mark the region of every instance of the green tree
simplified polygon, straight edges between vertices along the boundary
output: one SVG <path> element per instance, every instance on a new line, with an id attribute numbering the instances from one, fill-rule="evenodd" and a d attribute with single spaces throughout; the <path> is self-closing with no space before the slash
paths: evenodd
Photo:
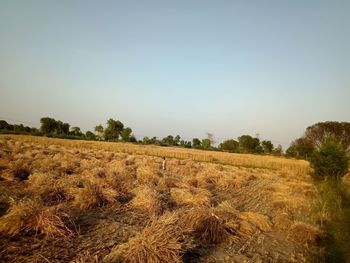
<path id="1" fill-rule="evenodd" d="M 264 153 L 269 154 L 271 154 L 274 148 L 274 146 L 271 141 L 267 140 L 265 140 L 261 142 L 261 145 L 263 149 Z"/>
<path id="2" fill-rule="evenodd" d="M 277 156 L 281 156 L 283 152 L 282 146 L 279 144 L 275 149 L 274 147 L 272 154 Z"/>
<path id="3" fill-rule="evenodd" d="M 46 135 L 50 134 L 54 134 L 56 132 L 57 128 L 57 121 L 55 119 L 47 117 L 44 117 L 40 119 L 41 126 L 40 128 L 41 132 L 42 132 Z"/>
<path id="4" fill-rule="evenodd" d="M 23 124 L 18 124 L 20 125 L 14 124 L 13 127 L 14 127 L 14 131 L 17 132 L 25 132 L 25 128 Z"/>
<path id="5" fill-rule="evenodd" d="M 137 141 L 136 137 L 133 135 L 131 135 L 129 139 L 129 142 L 136 143 Z"/>
<path id="6" fill-rule="evenodd" d="M 197 138 L 193 138 L 192 141 L 192 146 L 193 148 L 197 148 L 197 149 L 202 147 L 201 141 Z"/>
<path id="7" fill-rule="evenodd" d="M 173 146 L 175 145 L 174 138 L 172 135 L 168 135 L 168 136 L 163 138 L 161 142 L 161 145 L 166 146 Z"/>
<path id="8" fill-rule="evenodd" d="M 95 129 L 94 127 L 95 132 L 99 133 L 103 133 L 104 131 L 104 129 L 102 125 L 100 124 L 96 126 L 95 125 Z"/>
<path id="9" fill-rule="evenodd" d="M 230 139 L 231 140 L 226 140 L 219 145 L 219 149 L 223 151 L 232 152 L 238 152 L 239 150 L 239 144 L 236 140 Z"/>
<path id="10" fill-rule="evenodd" d="M 104 138 L 104 129 L 102 125 L 100 124 L 96 126 L 95 126 L 94 130 L 96 135 L 96 138 L 99 140 L 103 140 Z"/>
<path id="11" fill-rule="evenodd" d="M 142 143 L 147 145 L 152 144 L 159 144 L 158 139 L 157 141 L 157 137 L 154 137 L 150 138 L 147 136 L 145 136 L 142 141 Z"/>
<path id="12" fill-rule="evenodd" d="M 315 148 L 312 142 L 306 138 L 304 136 L 293 141 L 288 149 L 287 148 L 286 154 L 288 157 L 292 157 L 300 159 L 308 159 L 311 155 L 315 149 Z"/>
<path id="13" fill-rule="evenodd" d="M 211 145 L 212 141 L 208 138 L 206 138 L 202 140 L 202 148 L 205 149 L 210 149 L 211 147 Z"/>
<path id="14" fill-rule="evenodd" d="M 72 127 L 71 130 L 71 135 L 79 137 L 83 135 L 83 133 L 81 131 L 80 127 Z"/>
<path id="15" fill-rule="evenodd" d="M 56 128 L 55 132 L 56 134 L 67 135 L 69 134 L 69 130 L 70 126 L 68 123 L 64 123 L 61 121 L 57 121 L 56 124 Z"/>
<path id="16" fill-rule="evenodd" d="M 128 128 L 124 128 L 121 132 L 120 134 L 123 141 L 128 142 L 130 141 L 132 130 L 130 127 L 126 127 Z"/>
<path id="17" fill-rule="evenodd" d="M 124 127 L 124 124 L 118 120 L 109 119 L 107 122 L 107 127 L 104 134 L 106 140 L 118 140 L 121 133 Z"/>
<path id="18" fill-rule="evenodd" d="M 96 135 L 92 132 L 91 131 L 87 131 L 85 135 L 87 139 L 91 140 L 95 140 L 96 139 Z"/>
<path id="19" fill-rule="evenodd" d="M 344 122 L 328 121 L 326 122 L 320 122 L 315 124 L 311 126 L 306 129 L 304 137 L 315 147 L 313 148 L 318 148 L 327 140 L 331 138 L 341 143 L 346 151 L 350 150 L 350 122 Z"/>
<path id="20" fill-rule="evenodd" d="M 185 141 L 184 143 L 184 147 L 187 148 L 192 148 L 192 144 L 191 141 Z"/>
<path id="21" fill-rule="evenodd" d="M 9 130 L 10 129 L 10 125 L 4 120 L 0 120 L 0 130 Z"/>
<path id="22" fill-rule="evenodd" d="M 176 135 L 174 139 L 174 143 L 175 145 L 179 145 L 181 138 L 179 135 Z"/>
<path id="23" fill-rule="evenodd" d="M 144 145 L 145 144 L 146 145 L 151 144 L 150 138 L 147 136 L 145 136 L 142 141 Z"/>
<path id="24" fill-rule="evenodd" d="M 317 179 L 322 179 L 326 177 L 330 177 L 334 179 L 338 179 L 348 173 L 348 166 L 349 158 L 346 153 L 341 143 L 333 139 L 328 139 L 321 145 L 319 149 L 315 150 L 310 159 L 311 166 L 313 167 L 314 171 L 313 177 Z"/>
<path id="25" fill-rule="evenodd" d="M 186 148 L 191 148 L 192 146 L 192 145 L 191 141 L 189 141 L 181 140 L 180 142 L 180 146 Z"/>
<path id="26" fill-rule="evenodd" d="M 253 138 L 252 136 L 248 135 L 243 135 L 239 137 L 238 136 L 239 147 L 239 151 L 242 153 L 258 153 L 262 152 L 262 149 L 260 145 L 260 141 L 259 138 Z"/>

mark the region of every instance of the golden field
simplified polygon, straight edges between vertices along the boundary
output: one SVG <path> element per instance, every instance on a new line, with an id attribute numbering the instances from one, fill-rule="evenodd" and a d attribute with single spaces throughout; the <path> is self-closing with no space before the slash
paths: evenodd
<path id="1" fill-rule="evenodd" d="M 65 140 L 41 137 L 0 135 L 0 262 L 147 262 L 152 263 L 171 262 L 309 262 L 315 260 L 322 252 L 317 245 L 323 233 L 317 226 L 318 212 L 313 208 L 320 202 L 316 189 L 309 176 L 310 168 L 307 162 L 278 157 L 203 151 L 197 150 L 115 143 Z M 167 158 L 167 171 L 161 170 L 162 156 Z"/>

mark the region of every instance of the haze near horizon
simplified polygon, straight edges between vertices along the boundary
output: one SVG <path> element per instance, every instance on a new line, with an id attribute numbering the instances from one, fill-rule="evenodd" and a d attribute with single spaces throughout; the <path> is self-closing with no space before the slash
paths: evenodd
<path id="1" fill-rule="evenodd" d="M 180 135 L 184 138 L 205 137 L 206 132 L 213 133 L 217 140 L 232 138 L 245 134 L 259 134 L 261 139 L 270 139 L 275 145 L 282 144 L 284 148 L 294 139 L 300 136 L 308 125 L 327 120 L 349 121 L 350 105 L 350 51 L 350 2 L 344 1 L 202 1 L 74 1 L 31 1 L 1 1 L 0 6 L 0 119 L 38 126 L 40 117 L 49 116 L 79 126 L 86 131 L 110 118 L 119 119 L 127 126 L 131 127 L 137 137 L 152 136 Z"/>

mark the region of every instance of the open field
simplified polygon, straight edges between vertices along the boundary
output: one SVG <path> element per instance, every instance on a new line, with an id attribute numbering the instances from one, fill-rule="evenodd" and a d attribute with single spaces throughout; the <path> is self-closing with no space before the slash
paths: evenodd
<path id="1" fill-rule="evenodd" d="M 11 262 L 213 262 L 311 262 L 323 252 L 317 246 L 322 234 L 316 223 L 318 215 L 314 207 L 320 200 L 308 173 L 310 169 L 307 162 L 268 156 L 245 155 L 184 149 L 116 143 L 76 141 L 25 136 L 11 136 L 1 135 L 0 143 L 0 261 Z M 163 156 L 167 157 L 167 169 L 163 172 L 160 167 Z"/>

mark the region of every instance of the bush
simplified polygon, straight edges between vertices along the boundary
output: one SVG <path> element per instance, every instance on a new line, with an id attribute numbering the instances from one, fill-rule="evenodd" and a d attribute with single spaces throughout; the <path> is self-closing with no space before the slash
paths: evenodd
<path id="1" fill-rule="evenodd" d="M 314 172 L 313 177 L 316 179 L 322 179 L 326 177 L 330 177 L 334 179 L 338 179 L 348 173 L 348 165 L 349 159 L 344 149 L 341 144 L 334 140 L 328 140 L 323 143 L 321 147 L 313 153 L 310 159 L 311 166 L 314 168 Z"/>

